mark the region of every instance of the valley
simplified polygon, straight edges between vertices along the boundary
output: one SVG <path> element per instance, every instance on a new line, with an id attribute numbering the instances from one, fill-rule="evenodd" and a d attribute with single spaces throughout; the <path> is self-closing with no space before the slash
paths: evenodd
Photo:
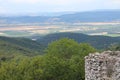
<path id="1" fill-rule="evenodd" d="M 119 56 L 120 50 L 120 0 L 0 0 L 0 80 L 111 80 L 115 79 L 116 80 L 120 80 L 120 63 L 120 54 Z"/>
<path id="2" fill-rule="evenodd" d="M 30 24 L 31 23 L 23 24 L 1 24 L 0 29 L 0 36 L 4 36 L 17 37 L 24 37 L 37 35 L 41 35 L 41 36 L 54 33 L 69 32 L 77 33 L 81 33 L 89 35 L 101 35 L 115 37 L 120 36 L 120 23 L 118 22 L 88 22 L 90 23 L 84 22 L 86 23 L 57 23 L 51 24 L 53 23 L 49 23 L 45 24 L 47 23 L 42 24 L 38 23 L 37 25 L 36 23 Z"/>

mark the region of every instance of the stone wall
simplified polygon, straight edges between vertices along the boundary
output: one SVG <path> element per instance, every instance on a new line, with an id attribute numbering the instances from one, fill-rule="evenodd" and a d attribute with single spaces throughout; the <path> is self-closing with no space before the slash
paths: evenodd
<path id="1" fill-rule="evenodd" d="M 109 51 L 104 51 L 106 52 L 100 53 L 89 54 L 89 56 L 86 56 L 85 59 L 85 80 L 120 80 L 120 51 L 113 51 L 115 52 Z"/>

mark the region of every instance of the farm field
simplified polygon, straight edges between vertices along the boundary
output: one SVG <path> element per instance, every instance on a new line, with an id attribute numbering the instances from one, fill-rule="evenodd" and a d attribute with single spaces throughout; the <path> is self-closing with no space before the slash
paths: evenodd
<path id="1" fill-rule="evenodd" d="M 53 24 L 45 25 L 47 24 L 42 25 L 38 24 L 39 25 L 33 24 L 29 25 L 23 24 L 19 25 L 21 24 L 17 25 L 19 24 L 14 24 L 10 25 L 4 24 L 4 26 L 0 26 L 0 35 L 3 36 L 19 37 L 23 37 L 37 35 L 45 35 L 53 33 L 66 32 L 81 33 L 87 34 L 90 35 L 102 35 L 115 37 L 120 36 L 119 31 L 120 33 L 119 29 L 120 31 L 120 23 L 114 22 L 104 23 L 101 22 L 97 23 L 82 23 L 66 24 L 68 23 L 60 24 Z"/>

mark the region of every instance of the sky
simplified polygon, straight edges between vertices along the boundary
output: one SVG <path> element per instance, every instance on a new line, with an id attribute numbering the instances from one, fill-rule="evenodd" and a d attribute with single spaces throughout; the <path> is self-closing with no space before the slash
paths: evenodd
<path id="1" fill-rule="evenodd" d="M 63 12 L 72 11 L 81 12 L 86 11 L 99 10 L 114 9 L 120 9 L 120 0 L 0 0 L 0 14 L 20 14 L 35 13 L 51 12 Z"/>

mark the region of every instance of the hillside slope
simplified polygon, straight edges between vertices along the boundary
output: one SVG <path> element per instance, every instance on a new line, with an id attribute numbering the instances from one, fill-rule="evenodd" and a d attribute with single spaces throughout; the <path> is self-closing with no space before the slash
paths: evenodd
<path id="1" fill-rule="evenodd" d="M 94 47 L 98 49 L 104 49 L 111 45 L 112 44 L 116 43 L 120 43 L 120 37 L 115 37 L 99 36 L 89 36 L 84 34 L 78 33 L 58 33 L 54 34 L 50 34 L 42 37 L 40 36 L 33 36 L 32 38 L 36 39 L 36 41 L 33 41 L 29 39 L 23 38 L 16 38 L 4 37 L 0 37 L 0 55 L 13 55 L 20 54 L 30 56 L 39 55 L 37 54 L 42 54 L 45 48 L 47 48 L 48 44 L 49 44 L 54 41 L 57 40 L 61 39 L 62 38 L 68 38 L 73 39 L 78 42 L 81 43 L 88 43 L 92 45 Z"/>
<path id="2" fill-rule="evenodd" d="M 40 54 L 42 50 L 42 45 L 36 42 L 29 39 L 23 38 L 16 38 L 4 37 L 0 37 L 0 54 L 2 55 L 7 54 L 8 55 L 17 54 L 21 54 L 30 56 L 33 55 Z"/>
<path id="3" fill-rule="evenodd" d="M 68 38 L 73 39 L 78 42 L 81 43 L 83 42 L 88 43 L 95 47 L 99 49 L 103 49 L 108 47 L 110 45 L 114 43 L 120 43 L 120 38 L 118 37 L 114 37 L 100 36 L 89 36 L 84 34 L 78 33 L 58 33 L 54 34 L 50 34 L 45 36 L 41 38 L 42 37 L 36 37 L 37 41 L 38 42 L 42 43 L 42 44 L 47 46 L 47 45 L 53 41 L 63 38 Z"/>

